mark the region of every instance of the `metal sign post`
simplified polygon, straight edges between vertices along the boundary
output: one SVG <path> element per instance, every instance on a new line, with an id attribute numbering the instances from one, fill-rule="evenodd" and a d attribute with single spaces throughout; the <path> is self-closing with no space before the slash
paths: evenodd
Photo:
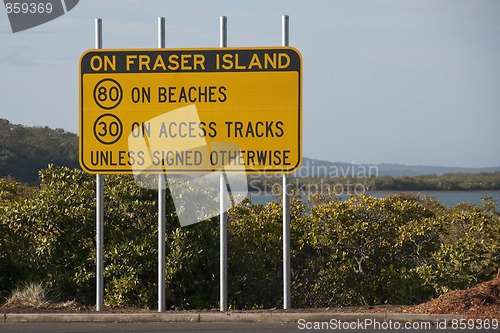
<path id="1" fill-rule="evenodd" d="M 224 312 L 228 310 L 227 301 L 227 209 L 226 205 L 227 187 L 224 173 L 220 173 L 220 178 L 220 311 Z M 227 16 L 220 16 L 220 47 L 227 47 Z"/>
<path id="2" fill-rule="evenodd" d="M 165 232 L 166 228 L 165 224 L 166 206 L 166 198 L 165 177 L 163 173 L 159 173 L 158 176 L 158 312 L 165 312 Z M 158 17 L 158 48 L 165 48 L 165 17 Z"/>
<path id="3" fill-rule="evenodd" d="M 165 231 L 166 205 L 165 173 L 195 173 L 220 172 L 220 311 L 227 311 L 227 200 L 229 191 L 227 174 L 256 173 L 283 173 L 283 271 L 284 309 L 290 308 L 290 227 L 288 182 L 286 174 L 298 170 L 302 160 L 302 58 L 298 50 L 288 47 L 288 15 L 282 18 L 282 47 L 227 48 L 227 17 L 220 16 L 220 47 L 204 49 L 165 49 L 165 18 L 158 18 L 158 49 L 140 49 L 102 50 L 102 19 L 95 20 L 96 49 L 87 51 L 80 57 L 80 165 L 85 171 L 96 174 L 96 267 L 96 309 L 101 312 L 103 304 L 103 173 L 122 174 L 148 173 L 158 175 L 158 312 L 165 312 Z"/>
<path id="4" fill-rule="evenodd" d="M 289 309 L 291 306 L 291 295 L 290 282 L 291 278 L 290 261 L 290 212 L 289 207 L 290 203 L 290 199 L 288 191 L 288 183 L 287 174 L 283 174 L 283 305 L 284 309 Z M 282 46 L 289 46 L 289 15 L 282 15 Z"/>
<path id="5" fill-rule="evenodd" d="M 103 219 L 104 215 L 103 210 L 103 174 L 97 174 L 96 177 L 96 311 L 103 311 L 103 290 L 104 292 L 103 283 Z M 102 49 L 102 19 L 96 17 L 95 22 L 95 49 Z"/>

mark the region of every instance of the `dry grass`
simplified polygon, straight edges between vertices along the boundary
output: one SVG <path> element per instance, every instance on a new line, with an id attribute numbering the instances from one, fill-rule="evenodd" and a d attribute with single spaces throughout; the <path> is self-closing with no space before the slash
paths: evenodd
<path id="1" fill-rule="evenodd" d="M 50 296 L 47 289 L 43 283 L 25 283 L 13 291 L 7 302 L 0 306 L 1 311 L 7 313 L 14 313 L 23 312 L 34 313 L 57 312 L 93 311 L 94 307 L 80 304 L 73 300 L 61 302 L 56 302 L 49 299 Z"/>
<path id="2" fill-rule="evenodd" d="M 21 287 L 16 288 L 8 299 L 4 306 L 7 307 L 33 307 L 38 308 L 47 306 L 48 304 L 46 287 L 41 283 L 26 283 Z"/>

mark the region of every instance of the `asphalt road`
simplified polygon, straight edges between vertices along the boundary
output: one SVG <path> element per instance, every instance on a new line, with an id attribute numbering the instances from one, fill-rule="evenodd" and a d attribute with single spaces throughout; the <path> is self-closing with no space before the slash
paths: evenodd
<path id="1" fill-rule="evenodd" d="M 297 323 L 278 324 L 248 323 L 18 323 L 16 324 L 0 324 L 0 332 L 5 333 L 61 333 L 65 332 L 72 333 L 106 333 L 111 332 L 115 333 L 140 332 L 148 333 L 163 332 L 169 332 L 189 333 L 194 332 L 221 333 L 235 332 L 239 333 L 262 332 L 289 333 L 287 332 L 313 332 L 318 330 L 308 329 L 299 329 Z M 398 330 L 408 332 L 423 332 L 436 333 L 453 332 L 457 333 L 466 332 L 498 332 L 498 330 L 477 330 L 473 331 L 469 330 L 442 330 L 433 327 L 428 330 Z M 391 332 L 399 332 L 396 330 L 377 330 L 367 329 L 363 330 L 329 329 L 318 331 L 327 332 L 364 332 L 369 333 L 382 332 L 386 333 Z"/>

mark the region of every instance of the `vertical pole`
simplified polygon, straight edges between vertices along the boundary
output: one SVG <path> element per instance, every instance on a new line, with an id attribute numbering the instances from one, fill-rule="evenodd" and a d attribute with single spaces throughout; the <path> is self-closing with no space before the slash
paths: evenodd
<path id="1" fill-rule="evenodd" d="M 220 311 L 222 312 L 227 311 L 227 222 L 226 201 L 227 191 L 225 179 L 221 173 L 220 178 Z"/>
<path id="2" fill-rule="evenodd" d="M 221 16 L 220 19 L 220 47 L 227 47 L 227 17 L 225 16 Z"/>
<path id="3" fill-rule="evenodd" d="M 97 174 L 96 177 L 96 311 L 103 311 L 103 296 L 104 292 L 103 279 L 103 223 L 104 218 L 103 201 L 103 174 Z M 102 19 L 96 17 L 95 22 L 95 49 L 102 49 Z"/>
<path id="4" fill-rule="evenodd" d="M 220 179 L 220 311 L 222 312 L 227 311 L 228 306 L 227 305 L 227 211 L 226 202 L 227 192 L 227 188 L 223 170 L 221 170 Z M 227 47 L 227 16 L 220 16 L 220 47 Z"/>
<path id="5" fill-rule="evenodd" d="M 165 312 L 165 233 L 166 197 L 165 178 L 163 172 L 158 175 L 158 312 Z M 158 48 L 165 48 L 165 17 L 158 17 Z"/>
<path id="6" fill-rule="evenodd" d="M 158 48 L 165 48 L 165 17 L 158 17 Z"/>
<path id="7" fill-rule="evenodd" d="M 98 49 L 102 49 L 102 19 L 98 18 L 96 18 L 95 21 L 95 48 Z"/>
<path id="8" fill-rule="evenodd" d="M 289 16 L 287 15 L 282 15 L 282 46 L 289 46 Z"/>
<path id="9" fill-rule="evenodd" d="M 165 224 L 166 206 L 165 179 L 163 174 L 159 174 L 158 177 L 158 312 L 165 312 Z"/>
<path id="10" fill-rule="evenodd" d="M 287 174 L 283 174 L 283 308 L 287 309 L 291 308 L 291 280 L 290 257 L 290 213 L 289 209 L 290 203 L 290 199 L 288 191 L 288 181 Z M 282 15 L 282 46 L 289 46 L 289 15 Z"/>

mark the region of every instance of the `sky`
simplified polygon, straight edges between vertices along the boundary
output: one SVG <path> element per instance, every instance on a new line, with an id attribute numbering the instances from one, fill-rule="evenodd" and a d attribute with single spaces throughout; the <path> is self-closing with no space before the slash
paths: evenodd
<path id="1" fill-rule="evenodd" d="M 219 47 L 219 17 L 224 14 L 228 19 L 228 47 L 281 46 L 281 15 L 290 15 L 290 45 L 301 51 L 303 63 L 303 157 L 340 162 L 473 167 L 500 167 L 500 12 L 500 0 L 396 0 L 246 1 L 94 0 L 80 0 L 79 4 L 68 13 L 48 23 L 13 34 L 5 10 L 0 10 L 0 116 L 15 124 L 59 128 L 79 134 L 79 59 L 83 52 L 94 47 L 94 18 L 103 18 L 103 48 L 157 48 L 157 17 L 166 17 L 166 47 L 179 48 Z"/>

